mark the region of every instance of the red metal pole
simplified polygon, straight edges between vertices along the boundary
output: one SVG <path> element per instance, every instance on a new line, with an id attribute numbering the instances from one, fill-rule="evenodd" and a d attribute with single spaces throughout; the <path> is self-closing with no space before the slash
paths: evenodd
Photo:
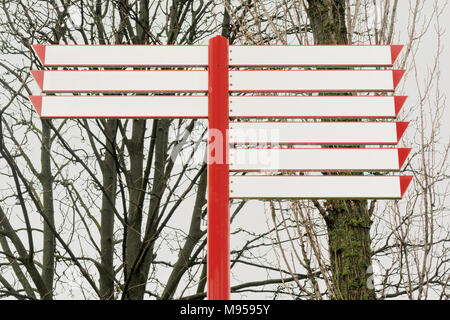
<path id="1" fill-rule="evenodd" d="M 207 243 L 208 247 L 207 256 L 207 299 L 212 300 L 230 300 L 230 261 L 229 236 L 230 232 L 229 195 L 228 129 L 229 125 L 229 79 L 228 40 L 220 35 L 209 40 L 208 53 L 209 57 L 208 72 L 208 118 L 209 126 L 208 161 L 208 224 Z"/>

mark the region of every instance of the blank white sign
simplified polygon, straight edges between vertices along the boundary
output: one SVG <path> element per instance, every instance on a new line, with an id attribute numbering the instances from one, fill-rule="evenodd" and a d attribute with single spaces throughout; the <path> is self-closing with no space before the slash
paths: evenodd
<path id="1" fill-rule="evenodd" d="M 139 117 L 148 118 L 207 118 L 208 114 L 208 98 L 205 96 L 42 96 L 41 109 L 40 116 L 46 118 L 96 118 L 100 117 L 113 118 L 135 118 Z"/>
<path id="2" fill-rule="evenodd" d="M 276 171 L 280 170 L 305 171 L 399 171 L 402 164 L 400 163 L 399 149 L 352 148 L 340 149 L 336 148 L 324 149 L 285 149 L 275 148 L 271 149 L 263 148 L 230 148 L 229 152 L 230 166 L 230 171 L 256 171 L 265 170 Z"/>
<path id="3" fill-rule="evenodd" d="M 351 46 L 339 45 L 328 46 L 314 45 L 302 45 L 280 46 L 259 45 L 253 46 L 230 46 L 230 51 L 229 55 L 230 61 L 230 65 L 242 66 L 261 65 L 278 66 L 276 65 L 287 66 L 392 66 L 398 52 L 396 52 L 401 50 L 401 46 L 361 46 L 355 45 Z"/>
<path id="4" fill-rule="evenodd" d="M 191 91 L 208 91 L 208 75 L 207 71 L 115 71 L 110 71 L 44 71 L 42 86 L 42 92 L 168 92 Z"/>
<path id="5" fill-rule="evenodd" d="M 324 117 L 388 117 L 393 118 L 397 116 L 395 98 L 392 96 L 230 96 L 230 117 L 244 117 L 255 118 L 260 117 L 264 118 L 279 117 L 303 118 Z"/>
<path id="6" fill-rule="evenodd" d="M 394 145 L 398 143 L 397 126 L 396 122 L 231 122 L 229 126 L 230 130 L 230 143 L 243 144 L 267 143 L 278 144 L 371 144 Z"/>
<path id="7" fill-rule="evenodd" d="M 184 45 L 48 45 L 44 46 L 33 46 L 43 64 L 49 66 L 206 66 L 208 63 L 208 46 Z"/>
<path id="8" fill-rule="evenodd" d="M 247 175 L 243 176 L 230 176 L 230 198 L 253 199 L 317 199 L 328 199 L 332 198 L 341 199 L 400 199 L 402 196 L 401 192 L 400 177 L 396 176 L 252 176 Z"/>
<path id="9" fill-rule="evenodd" d="M 241 71 L 230 71 L 230 91 L 318 91 L 322 92 L 327 91 L 395 91 L 393 70 L 243 70 Z"/>

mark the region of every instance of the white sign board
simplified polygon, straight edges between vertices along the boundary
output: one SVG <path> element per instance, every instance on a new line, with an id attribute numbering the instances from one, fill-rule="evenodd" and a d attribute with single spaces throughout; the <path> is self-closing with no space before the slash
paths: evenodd
<path id="1" fill-rule="evenodd" d="M 270 118 L 274 117 L 281 118 L 332 118 L 336 117 L 343 118 L 395 118 L 401 109 L 406 99 L 404 96 L 300 96 L 255 96 L 230 96 L 230 117 L 235 118 Z"/>
<path id="2" fill-rule="evenodd" d="M 230 176 L 230 197 L 242 199 L 348 199 L 400 199 L 412 178 L 412 176 L 305 176 L 248 176 L 250 175 L 240 176 Z"/>
<path id="3" fill-rule="evenodd" d="M 193 45 L 189 46 L 183 45 L 34 45 L 33 48 L 43 65 L 50 66 L 100 66 L 104 67 L 113 66 L 206 66 L 208 63 L 208 46 Z"/>
<path id="4" fill-rule="evenodd" d="M 143 96 L 136 95 L 130 96 L 120 95 L 94 96 L 96 95 L 87 96 L 50 95 L 46 96 L 31 96 L 29 97 L 41 117 L 46 118 L 207 118 L 208 114 L 208 98 L 205 96 Z"/>
<path id="5" fill-rule="evenodd" d="M 287 149 L 275 148 L 270 149 L 264 148 L 230 148 L 229 152 L 230 166 L 230 171 L 322 171 L 399 171 L 411 149 L 401 148 L 402 149 L 386 148 L 347 148 L 343 149 L 337 148 L 291 148 Z"/>
<path id="6" fill-rule="evenodd" d="M 287 92 L 291 91 L 306 92 L 354 92 L 358 91 L 369 92 L 375 91 L 390 92 L 394 91 L 405 72 L 402 70 L 238 70 L 236 71 L 230 71 L 230 91 L 271 91 Z"/>
<path id="7" fill-rule="evenodd" d="M 42 91 L 47 93 L 54 92 L 71 92 L 75 93 L 84 92 L 155 92 L 208 91 L 208 75 L 207 71 L 167 71 L 169 70 L 159 71 L 155 70 L 149 71 L 132 70 L 82 71 L 78 71 L 74 70 L 66 71 L 31 71 Z"/>
<path id="8" fill-rule="evenodd" d="M 239 144 L 315 144 L 367 144 L 394 145 L 398 143 L 408 124 L 407 122 L 231 122 L 229 126 L 230 130 L 229 137 L 230 143 Z"/>

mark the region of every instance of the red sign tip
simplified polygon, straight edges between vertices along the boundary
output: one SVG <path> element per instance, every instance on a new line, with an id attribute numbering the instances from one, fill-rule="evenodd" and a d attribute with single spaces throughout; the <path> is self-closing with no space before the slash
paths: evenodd
<path id="1" fill-rule="evenodd" d="M 393 65 L 401 52 L 404 46 L 405 45 L 391 45 L 391 55 L 392 63 Z"/>
<path id="2" fill-rule="evenodd" d="M 406 71 L 407 70 L 392 70 L 393 74 L 393 89 L 395 90 L 397 87 L 399 83 L 403 77 Z"/>
<path id="3" fill-rule="evenodd" d="M 413 178 L 413 176 L 400 176 L 400 185 L 401 196 L 402 198 L 407 189 Z"/>
<path id="4" fill-rule="evenodd" d="M 407 128 L 409 124 L 409 122 L 396 122 L 397 134 L 397 142 L 399 142 Z"/>
<path id="5" fill-rule="evenodd" d="M 405 103 L 408 97 L 406 96 L 396 96 L 394 97 L 395 107 L 395 115 L 398 116 L 398 115 Z"/>
<path id="6" fill-rule="evenodd" d="M 399 169 L 401 169 L 402 168 L 405 161 L 410 153 L 412 149 L 413 148 L 399 148 L 398 151 L 398 155 Z"/>
<path id="7" fill-rule="evenodd" d="M 39 115 L 40 116 L 41 116 L 42 106 L 42 96 L 29 96 L 29 99 L 32 103 Z"/>
<path id="8" fill-rule="evenodd" d="M 35 80 L 39 86 L 42 91 L 43 89 L 44 75 L 44 71 L 42 70 L 32 70 L 30 71 Z"/>
<path id="9" fill-rule="evenodd" d="M 36 44 L 38 45 L 32 45 L 32 47 L 34 51 L 38 57 L 42 64 L 45 64 L 45 57 L 46 49 L 46 45 Z"/>

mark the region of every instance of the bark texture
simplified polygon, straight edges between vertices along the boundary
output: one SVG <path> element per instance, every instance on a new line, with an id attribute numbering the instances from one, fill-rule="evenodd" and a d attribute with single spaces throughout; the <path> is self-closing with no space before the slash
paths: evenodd
<path id="1" fill-rule="evenodd" d="M 102 299 L 114 299 L 114 267 L 113 269 L 114 245 L 113 237 L 114 229 L 114 209 L 116 202 L 117 170 L 114 149 L 115 138 L 117 133 L 117 120 L 107 120 L 105 128 L 105 133 L 106 139 L 105 144 L 106 148 L 105 153 L 105 159 L 101 162 L 101 167 L 103 179 L 103 184 L 105 191 L 102 198 L 101 217 L 101 256 L 100 279 L 100 290 Z"/>

